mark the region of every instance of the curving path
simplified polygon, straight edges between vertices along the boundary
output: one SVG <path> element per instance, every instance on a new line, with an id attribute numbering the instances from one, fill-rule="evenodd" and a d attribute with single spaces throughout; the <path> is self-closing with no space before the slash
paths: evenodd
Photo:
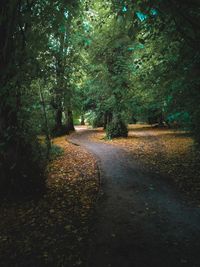
<path id="1" fill-rule="evenodd" d="M 80 130 L 71 136 L 71 141 L 85 147 L 98 158 L 101 176 L 101 196 L 97 204 L 96 217 L 94 224 L 94 228 L 91 234 L 91 240 L 89 257 L 87 267 L 180 267 L 184 266 L 191 267 L 200 267 L 200 208 L 195 208 L 189 205 L 186 200 L 182 199 L 167 182 L 157 175 L 153 174 L 141 169 L 133 159 L 129 153 L 118 147 L 103 143 L 89 140 L 90 135 L 95 131 L 89 130 Z"/>

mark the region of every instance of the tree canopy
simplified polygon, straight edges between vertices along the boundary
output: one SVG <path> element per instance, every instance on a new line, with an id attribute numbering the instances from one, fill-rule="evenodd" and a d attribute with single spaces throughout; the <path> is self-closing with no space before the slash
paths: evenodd
<path id="1" fill-rule="evenodd" d="M 194 135 L 196 142 L 200 144 L 200 93 L 199 89 L 200 41 L 200 6 L 197 0 L 187 1 L 169 0 L 165 1 L 139 0 L 135 1 L 127 0 L 56 0 L 25 0 L 2 0 L 0 14 L 0 42 L 1 72 L 0 79 L 1 83 L 0 98 L 0 165 L 1 187 L 16 191 L 30 192 L 41 190 L 45 183 L 44 175 L 45 165 L 48 159 L 51 145 L 51 136 L 67 134 L 74 130 L 74 119 L 87 117 L 88 121 L 94 126 L 102 126 L 106 129 L 108 138 L 128 135 L 127 124 L 139 121 L 157 122 L 160 126 L 164 123 L 170 126 L 177 125 L 191 131 Z M 46 144 L 41 145 L 39 138 L 42 134 L 46 136 Z"/>

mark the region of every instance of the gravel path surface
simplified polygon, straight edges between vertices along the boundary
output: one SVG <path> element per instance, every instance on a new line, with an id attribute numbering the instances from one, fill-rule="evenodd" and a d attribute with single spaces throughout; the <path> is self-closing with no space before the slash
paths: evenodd
<path id="1" fill-rule="evenodd" d="M 90 137 L 94 130 L 79 129 L 77 132 L 71 136 L 71 141 L 83 146 L 95 156 L 99 161 L 99 165 L 101 177 L 101 195 L 97 204 L 96 213 L 94 220 L 94 227 L 91 234 L 90 251 L 87 267 L 180 267 L 184 266 L 191 267 L 200 267 L 200 208 L 195 208 L 188 204 L 167 182 L 157 175 L 141 169 L 128 152 L 119 147 L 108 145 L 104 143 L 92 141 Z"/>

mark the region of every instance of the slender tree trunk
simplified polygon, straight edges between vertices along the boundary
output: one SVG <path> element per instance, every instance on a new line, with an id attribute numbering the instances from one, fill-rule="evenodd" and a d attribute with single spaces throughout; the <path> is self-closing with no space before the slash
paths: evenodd
<path id="1" fill-rule="evenodd" d="M 62 116 L 63 108 L 62 103 L 64 99 L 64 53 L 64 49 L 65 33 L 60 33 L 59 39 L 60 43 L 59 52 L 57 56 L 56 57 L 56 72 L 57 86 L 55 89 L 55 98 L 56 102 L 55 104 L 56 108 L 55 121 L 55 133 L 59 135 L 63 133 Z M 64 13 L 64 9 L 63 7 L 61 13 Z"/>
<path id="2" fill-rule="evenodd" d="M 40 85 L 39 86 L 40 96 L 42 107 L 43 114 L 45 126 L 46 143 L 47 145 L 47 159 L 49 159 L 49 155 L 51 148 L 51 140 L 49 132 L 49 128 L 47 116 L 46 107 L 44 96 L 42 91 Z"/>
<path id="3" fill-rule="evenodd" d="M 84 115 L 81 115 L 81 125 L 85 125 L 85 120 Z"/>
<path id="4" fill-rule="evenodd" d="M 162 110 L 161 113 L 159 115 L 158 119 L 158 123 L 160 127 L 164 126 L 164 118 Z"/>
<path id="5" fill-rule="evenodd" d="M 107 112 L 105 112 L 104 115 L 104 124 L 103 127 L 105 131 L 107 124 Z"/>

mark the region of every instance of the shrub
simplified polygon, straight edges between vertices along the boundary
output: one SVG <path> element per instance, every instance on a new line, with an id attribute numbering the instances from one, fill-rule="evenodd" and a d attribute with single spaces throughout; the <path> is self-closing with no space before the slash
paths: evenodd
<path id="1" fill-rule="evenodd" d="M 103 127 L 103 118 L 102 114 L 99 114 L 95 112 L 91 112 L 87 114 L 86 117 L 87 121 L 93 128 L 102 127 Z"/>
<path id="2" fill-rule="evenodd" d="M 55 128 L 51 129 L 51 133 L 52 137 L 59 137 L 65 135 L 69 133 L 69 131 L 68 131 L 66 126 L 62 126 L 62 128 L 58 129 L 54 127 Z"/>
<path id="3" fill-rule="evenodd" d="M 108 124 L 106 128 L 106 134 L 108 139 L 110 139 L 118 137 L 127 137 L 128 135 L 128 130 L 126 124 L 121 120 L 114 120 Z"/>
<path id="4" fill-rule="evenodd" d="M 45 191 L 46 185 L 46 177 L 45 172 L 47 161 L 45 155 L 46 154 L 44 149 L 39 143 L 36 138 L 30 138 L 29 140 L 19 139 L 17 140 L 20 148 L 21 149 L 17 151 L 13 151 L 13 154 L 6 154 L 3 156 L 1 155 L 2 160 L 2 164 L 0 164 L 0 173 L 3 174 L 0 180 L 1 194 L 3 195 L 7 195 L 11 194 L 12 196 L 16 195 L 21 197 L 39 194 Z"/>
<path id="5" fill-rule="evenodd" d="M 57 158 L 58 157 L 63 155 L 64 151 L 61 147 L 58 146 L 53 144 L 51 147 L 50 154 L 50 160 L 53 160 Z"/>
<path id="6" fill-rule="evenodd" d="M 192 120 L 188 112 L 177 112 L 170 114 L 167 118 L 167 120 L 169 124 L 171 127 L 178 126 L 185 129 L 190 129 L 192 125 Z"/>

